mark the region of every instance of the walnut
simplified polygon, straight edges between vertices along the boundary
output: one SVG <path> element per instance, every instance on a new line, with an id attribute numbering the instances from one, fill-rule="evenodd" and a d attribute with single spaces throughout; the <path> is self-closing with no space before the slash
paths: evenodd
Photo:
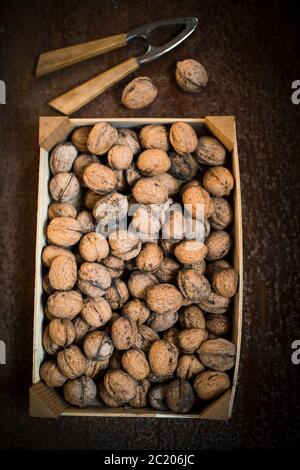
<path id="1" fill-rule="evenodd" d="M 173 326 L 177 321 L 178 320 L 178 316 L 177 312 L 170 312 L 162 314 L 158 314 L 154 312 L 152 312 L 147 322 L 148 325 L 154 330 L 158 332 L 166 331 L 167 330 Z"/>
<path id="2" fill-rule="evenodd" d="M 232 223 L 233 217 L 233 212 L 230 203 L 226 199 L 219 197 L 212 197 L 213 208 L 213 212 L 210 218 L 210 223 L 212 227 L 216 230 L 222 230 L 228 227 Z"/>
<path id="3" fill-rule="evenodd" d="M 128 402 L 128 404 L 134 408 L 142 408 L 146 407 L 148 402 L 147 398 L 148 392 L 150 388 L 150 382 L 146 378 L 137 382 L 137 388 L 135 397 Z"/>
<path id="4" fill-rule="evenodd" d="M 172 176 L 182 182 L 187 181 L 191 181 L 196 175 L 198 170 L 198 166 L 193 156 L 189 154 L 185 155 L 181 155 L 174 152 L 170 152 L 169 154 L 171 161 L 171 166 L 169 172 Z"/>
<path id="5" fill-rule="evenodd" d="M 116 224 L 121 220 L 127 216 L 128 208 L 128 200 L 126 196 L 117 192 L 113 192 L 109 194 L 104 196 L 99 200 L 95 204 L 93 210 L 93 215 L 96 221 L 102 225 L 106 225 L 111 224 L 111 225 Z"/>
<path id="6" fill-rule="evenodd" d="M 154 285 L 149 287 L 147 291 L 146 298 L 146 302 L 149 308 L 155 312 L 159 314 L 164 314 L 176 312 L 181 306 L 182 300 L 182 296 L 179 290 L 174 286 L 170 284 L 164 283 L 165 284 Z"/>
<path id="7" fill-rule="evenodd" d="M 85 205 L 87 209 L 92 211 L 97 201 L 103 197 L 103 196 L 100 195 L 91 190 L 88 189 L 85 195 L 84 202 Z"/>
<path id="8" fill-rule="evenodd" d="M 85 261 L 92 262 L 99 262 L 108 256 L 109 252 L 109 246 L 107 241 L 104 236 L 98 233 L 94 232 L 90 232 L 83 236 L 80 241 L 79 248 L 79 252 L 81 256 Z"/>
<path id="9" fill-rule="evenodd" d="M 199 62 L 193 59 L 185 59 L 185 60 L 177 62 L 176 69 L 176 81 L 180 88 L 186 92 L 191 93 L 196 93 L 200 91 L 207 84 L 208 78 L 206 70 Z"/>
<path id="10" fill-rule="evenodd" d="M 105 298 L 110 305 L 113 310 L 117 309 L 121 309 L 126 302 L 128 301 L 129 297 L 129 293 L 127 285 L 123 280 L 119 279 L 115 279 L 112 283 L 111 287 L 107 290 L 105 294 Z"/>
<path id="11" fill-rule="evenodd" d="M 172 326 L 172 327 L 163 333 L 163 339 L 170 342 L 176 346 L 179 353 L 178 344 L 178 335 L 179 331 L 176 327 Z"/>
<path id="12" fill-rule="evenodd" d="M 83 306 L 83 301 L 81 293 L 72 290 L 64 292 L 56 291 L 48 297 L 47 306 L 49 313 L 55 317 L 59 318 L 63 318 L 72 320 L 75 316 L 79 314 Z"/>
<path id="13" fill-rule="evenodd" d="M 166 384 L 157 384 L 159 385 L 152 386 L 149 391 L 149 402 L 151 406 L 155 409 L 162 411 L 163 411 L 167 410 L 166 399 L 166 394 L 168 385 Z"/>
<path id="14" fill-rule="evenodd" d="M 135 343 L 137 336 L 138 332 L 137 327 L 135 322 L 132 322 L 126 318 L 120 316 L 113 324 L 111 329 L 111 333 L 112 341 L 115 347 L 120 350 L 126 350 L 131 348 Z"/>
<path id="15" fill-rule="evenodd" d="M 169 150 L 169 141 L 168 132 L 165 126 L 161 125 L 145 125 L 141 130 L 139 135 L 141 144 L 145 149 L 158 149 L 162 150 L 166 152 Z"/>
<path id="16" fill-rule="evenodd" d="M 184 268 L 192 269 L 200 274 L 204 275 L 206 272 L 206 263 L 204 259 L 196 263 L 190 264 L 186 264 L 185 263 Z M 208 277 L 207 275 L 206 277 Z"/>
<path id="17" fill-rule="evenodd" d="M 132 215 L 132 221 L 131 223 L 133 228 L 142 240 L 146 237 L 156 236 L 159 231 L 161 227 L 160 221 L 155 212 L 151 206 L 142 205 L 138 205 L 138 207 Z"/>
<path id="18" fill-rule="evenodd" d="M 222 258 L 228 254 L 232 245 L 232 238 L 229 233 L 219 230 L 221 231 L 215 231 L 211 233 L 205 242 L 207 249 L 206 260 L 213 261 L 218 260 Z"/>
<path id="19" fill-rule="evenodd" d="M 161 247 L 165 256 L 168 257 L 174 256 L 176 246 L 177 246 L 180 241 L 181 240 L 169 240 L 160 238 L 159 240 L 159 244 Z"/>
<path id="20" fill-rule="evenodd" d="M 57 353 L 57 362 L 59 370 L 69 379 L 73 379 L 80 376 L 84 373 L 86 366 L 86 358 L 78 347 L 74 345 L 71 345 L 61 351 Z"/>
<path id="21" fill-rule="evenodd" d="M 140 240 L 133 232 L 125 230 L 116 230 L 109 235 L 109 242 L 111 249 L 111 254 L 125 260 L 131 259 L 137 256 L 140 251 L 141 247 Z"/>
<path id="22" fill-rule="evenodd" d="M 84 375 L 93 378 L 93 379 L 101 377 L 109 367 L 110 359 L 111 358 L 107 358 L 99 361 L 95 361 L 88 358 L 86 368 L 84 374 Z"/>
<path id="23" fill-rule="evenodd" d="M 160 339 L 158 333 L 148 326 L 143 324 L 139 326 L 138 327 L 138 333 L 135 341 L 134 346 L 135 347 L 142 350 L 146 352 L 150 349 L 151 344 L 155 341 Z"/>
<path id="24" fill-rule="evenodd" d="M 128 145 L 123 145 L 117 144 L 110 148 L 110 149 L 107 157 L 110 167 L 116 170 L 125 170 L 129 168 L 132 162 L 133 157 L 133 153 L 131 149 Z"/>
<path id="25" fill-rule="evenodd" d="M 63 255 L 59 255 L 53 260 L 49 270 L 49 274 L 48 275 L 50 284 L 53 289 L 63 291 L 71 290 L 75 284 L 77 276 L 77 267 L 76 263 L 74 259 L 68 256 Z"/>
<path id="26" fill-rule="evenodd" d="M 82 317 L 88 325 L 95 327 L 101 327 L 107 323 L 111 319 L 112 315 L 111 307 L 105 299 L 101 297 L 95 298 L 88 298 L 84 300 L 84 304 L 81 313 Z"/>
<path id="27" fill-rule="evenodd" d="M 85 188 L 85 184 L 83 180 L 83 176 L 84 172 L 88 165 L 92 164 L 93 163 L 100 163 L 99 158 L 95 155 L 88 153 L 83 153 L 79 155 L 78 155 L 74 162 L 73 166 L 73 170 L 80 183 Z"/>
<path id="28" fill-rule="evenodd" d="M 207 247 L 201 242 L 197 240 L 184 240 L 176 245 L 174 252 L 175 255 L 178 260 L 179 261 L 184 264 L 192 264 L 200 262 L 204 259 L 207 253 Z"/>
<path id="29" fill-rule="evenodd" d="M 78 152 L 76 148 L 72 143 L 68 142 L 64 142 L 59 144 L 54 147 L 50 154 L 49 163 L 50 161 L 50 168 L 53 175 L 60 173 L 70 172 L 74 161 L 77 156 Z"/>
<path id="30" fill-rule="evenodd" d="M 130 167 L 125 171 L 126 175 L 126 180 L 128 185 L 131 186 L 139 179 L 140 179 L 142 175 L 140 173 L 137 168 L 137 166 L 135 162 L 130 165 Z"/>
<path id="31" fill-rule="evenodd" d="M 213 204 L 209 194 L 206 190 L 199 185 L 193 185 L 195 186 L 190 186 L 185 189 L 182 194 L 182 201 L 186 209 L 190 213 L 193 218 L 200 219 L 206 218 L 210 217 L 213 213 Z"/>
<path id="32" fill-rule="evenodd" d="M 174 372 L 177 366 L 178 358 L 178 354 L 176 346 L 169 342 L 165 340 L 158 340 L 151 344 L 149 352 L 149 362 L 151 370 L 153 373 L 161 377 L 170 375 Z"/>
<path id="33" fill-rule="evenodd" d="M 141 149 L 138 137 L 136 132 L 132 129 L 124 129 L 120 128 L 122 129 L 118 129 L 118 138 L 116 142 L 116 144 L 121 145 L 126 145 L 130 147 L 132 151 L 134 156 L 140 153 Z"/>
<path id="34" fill-rule="evenodd" d="M 194 156 L 198 163 L 201 164 L 213 166 L 224 165 L 226 158 L 226 149 L 217 139 L 210 136 L 202 136 L 199 140 Z"/>
<path id="35" fill-rule="evenodd" d="M 98 386 L 98 391 L 99 399 L 107 406 L 111 408 L 115 408 L 119 407 L 119 402 L 118 402 L 112 398 L 105 388 L 103 382 L 100 382 Z"/>
<path id="36" fill-rule="evenodd" d="M 155 276 L 161 284 L 162 283 L 172 283 L 176 281 L 177 275 L 180 267 L 179 263 L 175 260 L 171 258 L 165 256 L 160 264 L 159 268 L 155 272 Z"/>
<path id="37" fill-rule="evenodd" d="M 43 276 L 42 283 L 42 287 L 44 292 L 49 295 L 53 293 L 55 289 L 53 289 L 50 283 L 48 274 L 47 274 Z"/>
<path id="38" fill-rule="evenodd" d="M 203 185 L 206 190 L 213 196 L 218 197 L 228 196 L 233 188 L 234 186 L 234 179 L 231 173 L 227 168 L 220 166 L 215 166 L 217 167 L 212 167 L 207 170 L 204 175 L 203 180 Z"/>
<path id="39" fill-rule="evenodd" d="M 229 377 L 226 373 L 222 372 L 212 371 L 206 371 L 201 373 L 195 378 L 194 385 L 194 390 L 198 397 L 202 400 L 210 400 L 215 399 L 221 395 L 225 391 L 230 387 L 230 381 Z"/>
<path id="40" fill-rule="evenodd" d="M 103 195 L 108 194 L 116 188 L 117 184 L 117 178 L 113 170 L 99 163 L 92 163 L 85 168 L 83 175 L 83 180 L 86 186 L 90 189 L 98 194 Z"/>
<path id="41" fill-rule="evenodd" d="M 234 296 L 237 290 L 238 284 L 238 274 L 233 268 L 229 267 L 230 268 L 221 269 L 215 272 L 212 276 L 212 286 L 216 293 L 221 296 L 230 298 Z"/>
<path id="42" fill-rule="evenodd" d="M 125 268 L 125 262 L 119 258 L 109 254 L 106 258 L 102 259 L 101 264 L 103 264 L 106 269 L 110 275 L 111 279 L 116 279 L 120 277 L 121 277 Z"/>
<path id="43" fill-rule="evenodd" d="M 68 380 L 64 386 L 64 397 L 66 401 L 73 405 L 81 407 L 85 407 L 96 398 L 97 393 L 97 389 L 95 384 L 93 380 L 89 377 L 83 375 L 82 377 L 76 378 L 72 380 Z"/>
<path id="44" fill-rule="evenodd" d="M 64 217 L 69 217 L 76 218 L 77 212 L 76 208 L 70 203 L 64 202 L 56 202 L 58 203 L 53 203 L 49 205 L 48 210 L 48 216 L 49 220 L 51 220 L 57 217 L 63 216 Z"/>
<path id="45" fill-rule="evenodd" d="M 203 275 L 192 269 L 183 269 L 179 271 L 177 279 L 177 284 L 183 296 L 189 300 L 195 302 L 200 301 L 206 299 L 210 291 L 210 285 L 208 280 Z"/>
<path id="46" fill-rule="evenodd" d="M 204 342 L 200 347 L 197 352 L 201 361 L 206 367 L 219 371 L 225 371 L 231 369 L 235 363 L 236 349 L 235 345 L 231 342 L 222 338 L 216 339 L 211 339 Z"/>
<path id="47" fill-rule="evenodd" d="M 137 382 L 128 374 L 121 370 L 110 370 L 105 374 L 103 384 L 105 389 L 111 398 L 117 402 L 119 406 L 130 401 L 135 397 L 137 390 Z"/>
<path id="48" fill-rule="evenodd" d="M 92 129 L 92 126 L 84 126 L 76 129 L 72 132 L 71 137 L 71 141 L 80 152 L 86 152 L 88 151 L 87 144 L 87 140 L 88 136 Z"/>
<path id="49" fill-rule="evenodd" d="M 191 354 L 195 353 L 202 343 L 207 340 L 208 336 L 208 332 L 204 329 L 200 328 L 190 328 L 180 331 L 178 334 L 178 344 L 182 352 L 186 354 Z"/>
<path id="50" fill-rule="evenodd" d="M 118 137 L 118 133 L 117 129 L 112 126 L 111 124 L 103 122 L 98 122 L 92 129 L 88 136 L 87 143 L 88 150 L 93 154 L 99 155 L 103 155 L 108 152 L 109 149 L 113 146 L 116 141 Z"/>
<path id="51" fill-rule="evenodd" d="M 113 353 L 114 347 L 110 338 L 104 331 L 95 331 L 88 333 L 84 341 L 83 345 L 83 349 L 87 357 L 88 358 L 93 360 L 98 361 L 108 360 Z"/>
<path id="52" fill-rule="evenodd" d="M 168 173 L 162 173 L 162 174 L 155 176 L 155 179 L 162 185 L 167 189 L 169 197 L 170 196 L 172 196 L 178 193 L 179 193 L 181 187 L 183 182 L 175 177 Z"/>
<path id="53" fill-rule="evenodd" d="M 206 271 L 206 277 L 210 280 L 211 280 L 214 274 L 218 271 L 224 269 L 233 267 L 226 261 L 227 260 L 221 259 L 209 263 L 207 266 Z"/>
<path id="54" fill-rule="evenodd" d="M 87 233 L 91 232 L 95 230 L 95 222 L 90 212 L 86 210 L 82 210 L 84 211 L 79 212 L 76 218 L 76 219 L 79 223 L 80 224 L 82 233 Z"/>
<path id="55" fill-rule="evenodd" d="M 74 342 L 75 338 L 75 330 L 72 322 L 67 319 L 62 319 L 56 318 L 49 322 L 49 335 L 53 342 L 60 346 L 65 347 L 70 345 Z"/>
<path id="56" fill-rule="evenodd" d="M 143 151 L 139 156 L 137 162 L 137 167 L 140 173 L 144 176 L 149 176 L 153 177 L 164 173 L 169 170 L 171 165 L 171 161 L 168 155 L 164 150 L 156 149 L 149 149 Z"/>
<path id="57" fill-rule="evenodd" d="M 46 362 L 41 365 L 40 370 L 40 374 L 41 380 L 45 382 L 48 387 L 59 387 L 63 386 L 67 379 L 61 372 L 58 368 L 55 361 L 51 360 Z"/>
<path id="58" fill-rule="evenodd" d="M 131 300 L 124 305 L 122 311 L 122 315 L 127 318 L 131 321 L 133 321 L 137 323 L 137 325 L 142 325 L 149 318 L 150 312 L 150 311 L 146 304 L 140 300 L 136 298 Z"/>
<path id="59" fill-rule="evenodd" d="M 207 317 L 206 323 L 206 327 L 209 332 L 213 334 L 218 336 L 221 335 L 221 336 L 225 335 L 230 331 L 231 327 L 231 322 L 228 316 L 224 315 L 214 314 L 212 314 Z"/>
<path id="60" fill-rule="evenodd" d="M 69 201 L 73 199 L 79 194 L 80 190 L 80 184 L 76 176 L 72 173 L 62 172 L 64 173 L 58 173 L 51 179 L 49 187 L 50 192 L 52 197 L 55 201 L 64 202 Z"/>
<path id="61" fill-rule="evenodd" d="M 69 257 L 73 260 L 75 261 L 75 257 L 73 253 L 67 249 L 62 247 L 60 247 L 53 245 L 49 245 L 45 246 L 42 252 L 42 262 L 45 267 L 49 268 L 56 257 L 60 255 L 64 255 Z"/>
<path id="62" fill-rule="evenodd" d="M 198 141 L 196 133 L 190 124 L 180 121 L 176 121 L 178 122 L 173 123 L 170 129 L 170 141 L 174 149 L 178 154 L 183 155 L 189 154 L 195 151 L 196 147 L 197 147 Z"/>
<path id="63" fill-rule="evenodd" d="M 176 374 L 178 378 L 189 380 L 194 376 L 205 370 L 205 368 L 198 358 L 194 355 L 190 354 L 184 354 L 179 357 L 178 363 L 176 371 Z"/>
<path id="64" fill-rule="evenodd" d="M 182 309 L 179 313 L 179 320 L 180 326 L 184 329 L 196 328 L 205 329 L 205 318 L 200 308 L 195 305 L 191 305 Z"/>
<path id="65" fill-rule="evenodd" d="M 143 77 L 138 77 L 133 80 L 123 89 L 122 96 L 122 104 L 129 109 L 141 109 L 149 105 L 154 101 L 158 94 L 158 90 L 150 78 L 142 76 Z"/>
<path id="66" fill-rule="evenodd" d="M 75 332 L 75 339 L 74 341 L 76 344 L 81 342 L 81 341 L 85 336 L 87 333 L 93 329 L 81 316 L 77 316 L 73 321 L 73 324 Z"/>
<path id="67" fill-rule="evenodd" d="M 225 313 L 228 309 L 230 301 L 230 300 L 231 299 L 220 296 L 212 291 L 211 291 L 208 296 L 206 300 L 199 302 L 199 307 L 206 312 L 210 313 L 221 314 Z"/>
<path id="68" fill-rule="evenodd" d="M 160 247 L 155 243 L 149 243 L 145 244 L 136 258 L 136 264 L 137 268 L 141 271 L 148 272 L 155 272 L 159 267 L 163 259 L 163 253 Z"/>
<path id="69" fill-rule="evenodd" d="M 159 284 L 156 278 L 153 273 L 144 273 L 138 271 L 132 272 L 128 280 L 128 287 L 130 294 L 134 297 L 143 300 L 147 299 L 146 298 L 148 287 Z"/>
<path id="70" fill-rule="evenodd" d="M 51 338 L 49 332 L 49 325 L 47 325 L 43 332 L 42 341 L 42 343 L 43 347 L 47 354 L 48 354 L 51 356 L 55 356 L 59 350 L 60 348 Z"/>
<path id="71" fill-rule="evenodd" d="M 154 178 L 140 178 L 134 185 L 132 190 L 132 194 L 135 199 L 138 203 L 145 204 L 161 204 L 167 201 L 168 197 L 168 193 L 166 188 Z"/>
<path id="72" fill-rule="evenodd" d="M 134 349 L 129 349 L 122 355 L 122 365 L 125 371 L 132 376 L 135 380 L 142 380 L 146 378 L 150 372 L 149 365 L 145 354 L 142 350 Z"/>
<path id="73" fill-rule="evenodd" d="M 191 410 L 194 404 L 195 398 L 194 393 L 192 387 L 188 381 L 183 379 L 175 379 L 168 385 L 166 393 L 166 401 L 168 408 L 172 411 L 176 413 L 186 413 Z"/>
<path id="74" fill-rule="evenodd" d="M 57 217 L 51 220 L 47 228 L 47 237 L 50 243 L 64 247 L 69 247 L 74 245 L 78 242 L 82 235 L 81 227 L 78 221 L 72 218 L 68 217 Z"/>
<path id="75" fill-rule="evenodd" d="M 105 267 L 97 263 L 92 263 L 85 262 L 81 266 L 78 272 L 78 286 L 81 291 L 85 294 L 94 297 L 103 296 L 111 284 L 111 280 L 110 276 L 108 272 Z"/>

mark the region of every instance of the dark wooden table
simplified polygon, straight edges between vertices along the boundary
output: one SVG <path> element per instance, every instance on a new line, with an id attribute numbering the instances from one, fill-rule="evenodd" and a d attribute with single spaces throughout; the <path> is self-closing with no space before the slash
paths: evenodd
<path id="1" fill-rule="evenodd" d="M 0 275 L 0 338 L 7 344 L 7 365 L 0 365 L 0 416 L 1 423 L 0 448 L 159 449 L 289 448 L 299 446 L 300 434 L 299 366 L 291 363 L 291 342 L 300 338 L 300 295 L 299 252 L 300 215 L 299 206 L 300 174 L 299 156 L 300 148 L 300 107 L 291 103 L 291 82 L 300 78 L 299 55 L 300 34 L 299 23 L 300 16 L 296 1 L 219 1 L 215 0 L 155 1 L 44 0 L 36 1 L 1 2 L 0 28 L 1 66 L 0 79 L 5 81 L 7 88 L 7 105 L 0 105 L 0 192 L 1 196 Z M 34 79 L 34 70 L 39 52 L 126 31 L 157 18 L 198 15 L 199 28 L 190 39 L 163 59 L 144 66 L 140 73 L 152 77 L 159 89 L 160 96 L 151 107 L 133 113 L 120 106 L 120 94 L 126 80 L 75 114 L 82 117 L 169 116 L 182 118 L 209 115 L 233 114 L 237 119 L 242 188 L 245 267 L 245 291 L 243 341 L 239 382 L 232 420 L 228 423 L 184 420 L 62 418 L 58 421 L 28 418 L 28 392 L 31 378 L 34 259 L 38 166 L 38 116 L 56 114 L 47 105 L 47 101 L 75 85 L 141 50 L 141 44 L 136 44 L 40 79 Z M 188 57 L 196 58 L 206 66 L 210 79 L 206 88 L 198 95 L 186 95 L 177 88 L 174 78 L 175 61 Z"/>

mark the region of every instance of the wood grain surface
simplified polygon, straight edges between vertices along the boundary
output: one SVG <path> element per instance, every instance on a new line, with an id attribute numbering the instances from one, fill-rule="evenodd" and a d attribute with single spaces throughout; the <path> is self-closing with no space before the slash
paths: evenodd
<path id="1" fill-rule="evenodd" d="M 6 81 L 7 105 L 0 105 L 0 186 L 1 212 L 0 237 L 0 339 L 6 342 L 8 364 L 0 366 L 0 392 L 1 448 L 72 449 L 163 449 L 295 448 L 300 442 L 300 367 L 291 363 L 291 342 L 300 338 L 300 262 L 299 249 L 300 217 L 299 196 L 300 192 L 299 135 L 300 107 L 291 103 L 291 83 L 300 78 L 299 47 L 300 42 L 299 11 L 296 1 L 232 1 L 203 0 L 167 1 L 67 0 L 1 2 L 0 27 L 0 79 Z M 193 117 L 228 114 L 237 116 L 243 211 L 245 295 L 242 351 L 239 381 L 231 423 L 183 420 L 63 418 L 58 421 L 28 418 L 28 392 L 31 380 L 33 283 L 38 170 L 38 120 L 40 115 L 57 115 L 46 102 L 93 76 L 144 50 L 143 43 L 136 43 L 38 79 L 34 75 L 38 57 L 42 52 L 124 32 L 147 22 L 165 17 L 198 15 L 199 28 L 184 44 L 163 58 L 147 65 L 75 113 L 74 117 L 100 116 L 105 117 Z M 125 84 L 138 75 L 150 76 L 159 89 L 159 97 L 150 107 L 137 111 L 129 111 L 120 105 L 121 92 Z M 174 77 L 176 61 L 189 57 L 198 59 L 206 66 L 210 81 L 201 94 L 187 95 L 177 87 Z"/>

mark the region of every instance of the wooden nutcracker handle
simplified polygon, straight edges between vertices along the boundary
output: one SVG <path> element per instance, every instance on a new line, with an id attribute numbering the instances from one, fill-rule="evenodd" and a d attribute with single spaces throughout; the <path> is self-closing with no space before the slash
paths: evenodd
<path id="1" fill-rule="evenodd" d="M 40 55 L 37 67 L 36 74 L 37 77 L 53 72 L 79 62 L 124 46 L 127 44 L 126 33 L 117 35 L 80 44 L 44 53 Z"/>
<path id="2" fill-rule="evenodd" d="M 48 104 L 52 107 L 66 115 L 70 115 L 96 97 L 131 73 L 139 67 L 139 64 L 136 58 L 130 58 L 118 65 L 109 69 L 101 74 L 78 86 L 55 99 L 51 100 Z"/>

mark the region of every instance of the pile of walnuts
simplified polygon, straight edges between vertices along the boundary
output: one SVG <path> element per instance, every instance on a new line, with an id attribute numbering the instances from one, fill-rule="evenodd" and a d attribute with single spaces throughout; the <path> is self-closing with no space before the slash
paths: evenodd
<path id="1" fill-rule="evenodd" d="M 187 122 L 176 122 L 169 127 L 161 125 L 147 125 L 138 130 L 115 128 L 110 123 L 100 122 L 94 126 L 81 127 L 74 130 L 69 141 L 59 143 L 50 153 L 50 167 L 52 175 L 49 186 L 52 202 L 48 208 L 47 245 L 43 250 L 45 310 L 46 323 L 43 334 L 43 344 L 47 357 L 40 369 L 41 379 L 50 387 L 63 387 L 64 398 L 73 405 L 83 407 L 98 400 L 107 407 L 129 406 L 135 408 L 148 407 L 180 413 L 200 410 L 207 400 L 214 400 L 231 386 L 228 371 L 234 367 L 236 351 L 231 336 L 230 302 L 238 287 L 238 275 L 230 263 L 233 240 L 229 230 L 233 217 L 229 195 L 234 186 L 234 179 L 227 165 L 225 148 L 218 140 L 201 132 L 197 134 Z M 185 205 L 188 209 L 189 221 L 188 225 L 181 209 Z M 127 225 L 120 223 L 127 219 Z"/>

